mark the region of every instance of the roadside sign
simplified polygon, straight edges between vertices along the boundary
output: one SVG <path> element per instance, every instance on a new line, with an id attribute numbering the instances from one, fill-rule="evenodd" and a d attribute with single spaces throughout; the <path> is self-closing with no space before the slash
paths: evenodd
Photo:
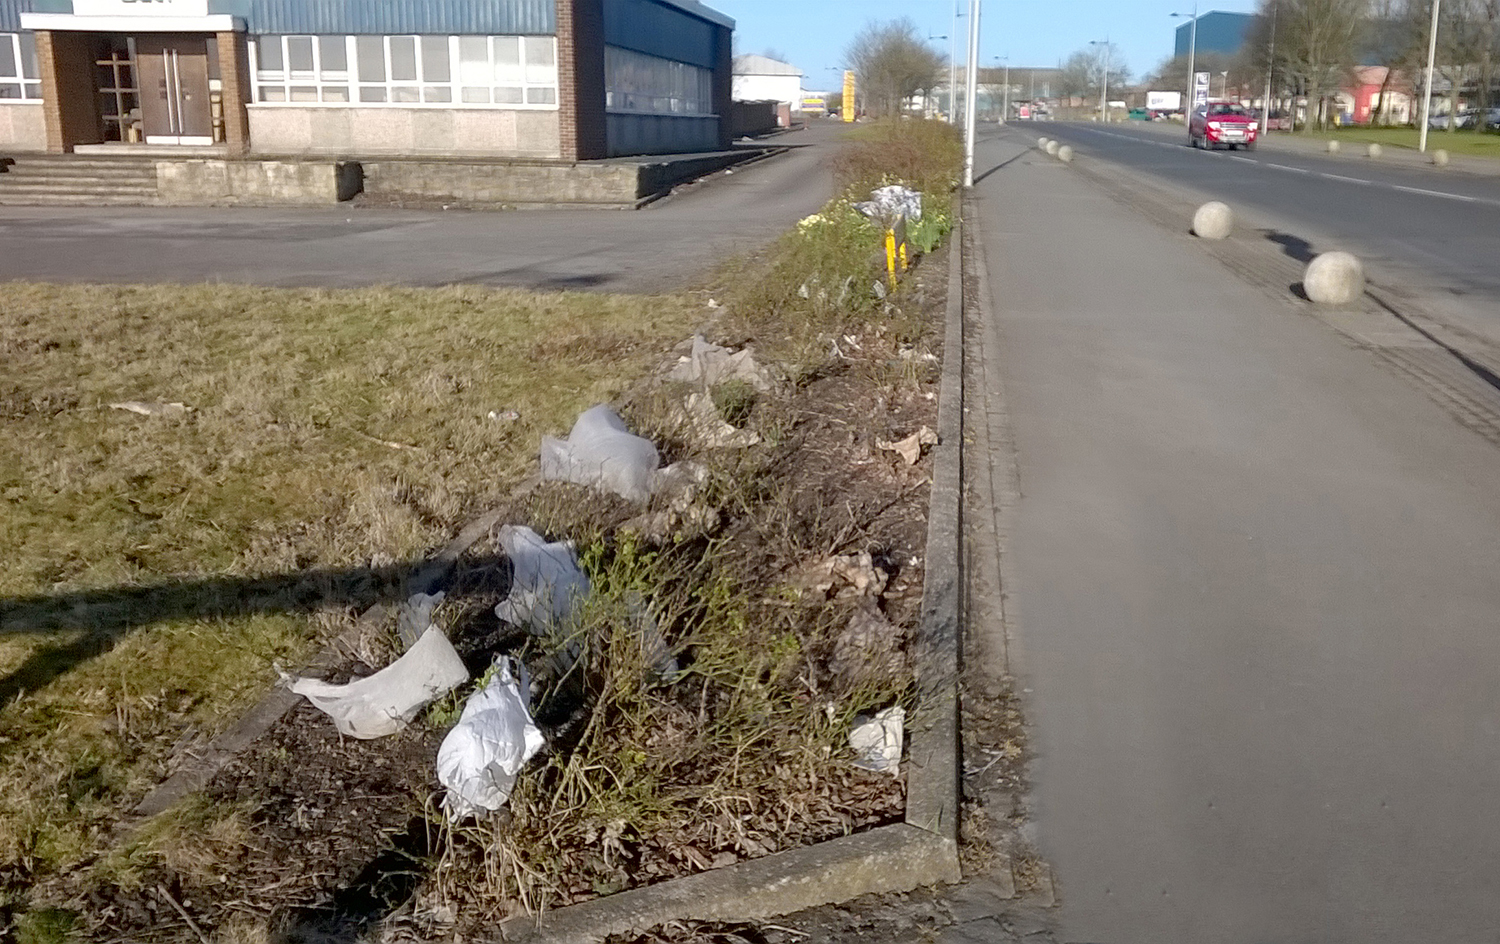
<path id="1" fill-rule="evenodd" d="M 826 112 L 826 101 L 821 97 L 804 97 L 801 101 L 801 108 L 803 112 L 807 114 L 822 115 Z"/>
<path id="2" fill-rule="evenodd" d="M 844 76 L 844 83 L 841 112 L 844 122 L 851 122 L 855 121 L 856 101 L 856 89 L 855 72 L 846 69 Z"/>
<path id="3" fill-rule="evenodd" d="M 1206 104 L 1209 98 L 1210 72 L 1196 72 L 1194 78 L 1194 86 L 1193 99 L 1194 109 Z"/>

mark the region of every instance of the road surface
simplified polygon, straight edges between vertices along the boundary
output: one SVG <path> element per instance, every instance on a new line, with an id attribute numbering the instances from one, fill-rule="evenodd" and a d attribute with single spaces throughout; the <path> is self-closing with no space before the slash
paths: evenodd
<path id="1" fill-rule="evenodd" d="M 1495 944 L 1500 924 L 1500 452 L 1371 357 L 1295 306 L 1233 276 L 1188 236 L 1147 222 L 1013 135 L 981 143 L 980 218 L 990 292 L 987 322 L 968 348 L 992 379 L 969 403 L 993 442 L 1014 441 L 1014 479 L 1005 454 L 995 454 L 1000 539 L 1008 630 L 990 642 L 1023 688 L 1033 740 L 1033 827 L 1060 894 L 1058 941 L 1104 944 L 1317 944 L 1433 941 Z M 1058 127 L 1055 136 L 1247 201 L 1263 191 L 1267 213 L 1343 208 L 1339 226 L 1407 217 L 1402 240 L 1465 221 L 1493 233 L 1480 211 L 1456 201 L 1386 193 L 1399 211 L 1345 197 L 1373 189 Z M 1494 288 L 1480 272 L 1466 286 Z"/>
<path id="2" fill-rule="evenodd" d="M 1043 134 L 1074 146 L 1083 157 L 1109 161 L 1172 187 L 1229 203 L 1239 212 L 1272 219 L 1327 248 L 1343 248 L 1360 255 L 1376 278 L 1436 297 L 1457 323 L 1500 340 L 1500 177 L 1479 177 L 1428 167 L 1395 166 L 1352 155 L 1335 158 L 1297 154 L 1263 147 L 1255 151 L 1197 151 L 1186 146 L 1186 134 L 1164 134 L 1160 128 L 1126 124 L 1102 128 L 1085 124 L 1046 123 L 1010 131 L 1017 141 Z"/>
<path id="3" fill-rule="evenodd" d="M 456 212 L 371 209 L 347 206 L 309 209 L 188 208 L 0 208 L 0 279 L 129 283 L 219 281 L 280 286 L 436 285 L 454 283 L 639 292 L 667 291 L 694 282 L 724 258 L 762 245 L 820 207 L 833 193 L 829 160 L 842 129 L 829 122 L 776 140 L 795 147 L 789 154 L 740 169 L 642 211 L 586 209 Z"/>

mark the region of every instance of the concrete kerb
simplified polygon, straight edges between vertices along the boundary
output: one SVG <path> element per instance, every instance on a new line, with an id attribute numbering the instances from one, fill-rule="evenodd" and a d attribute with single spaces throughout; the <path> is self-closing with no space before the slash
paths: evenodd
<path id="1" fill-rule="evenodd" d="M 927 885 L 960 882 L 959 839 L 961 788 L 960 724 L 958 692 L 962 585 L 960 561 L 963 419 L 963 218 L 955 211 L 957 223 L 949 238 L 950 258 L 938 424 L 939 444 L 934 447 L 925 576 L 917 644 L 919 704 L 908 726 L 907 804 L 905 822 L 570 906 L 535 917 L 515 917 L 500 924 L 497 940 L 530 944 L 590 944 L 611 935 L 639 932 L 668 921 L 752 921 L 873 894 L 907 891 Z"/>

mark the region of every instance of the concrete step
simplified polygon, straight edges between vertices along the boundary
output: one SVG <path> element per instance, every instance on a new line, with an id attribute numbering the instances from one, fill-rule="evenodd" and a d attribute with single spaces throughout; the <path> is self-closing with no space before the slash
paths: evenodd
<path id="1" fill-rule="evenodd" d="M 33 192 L 13 193 L 0 188 L 0 205 L 9 206 L 146 206 L 158 204 L 154 195 L 57 193 Z"/>
<path id="2" fill-rule="evenodd" d="M 157 190 L 155 182 L 114 181 L 64 182 L 39 178 L 26 178 L 7 180 L 0 177 L 0 192 L 16 194 L 29 193 L 96 194 L 143 194 L 155 197 Z"/>

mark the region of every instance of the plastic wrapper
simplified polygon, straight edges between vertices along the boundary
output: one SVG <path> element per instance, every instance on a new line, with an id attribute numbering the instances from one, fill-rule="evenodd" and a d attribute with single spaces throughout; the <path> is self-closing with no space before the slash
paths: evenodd
<path id="1" fill-rule="evenodd" d="M 361 739 L 371 739 L 397 733 L 427 704 L 468 680 L 469 675 L 462 661 L 443 633 L 435 627 L 429 627 L 400 659 L 373 675 L 341 685 L 310 678 L 295 679 L 289 688 L 292 692 L 305 696 L 318 709 L 331 717 L 342 734 Z"/>
<path id="2" fill-rule="evenodd" d="M 652 477 L 661 464 L 657 448 L 648 440 L 630 433 L 619 416 L 606 405 L 596 405 L 580 415 L 566 441 L 544 436 L 541 446 L 541 478 L 546 481 L 563 481 L 595 487 L 618 495 L 630 501 L 645 502 L 650 498 Z"/>
<path id="3" fill-rule="evenodd" d="M 452 822 L 499 809 L 508 801 L 520 769 L 544 745 L 544 737 L 531 718 L 522 680 L 513 675 L 509 659 L 501 660 L 489 684 L 469 697 L 457 725 L 445 736 L 435 761 L 439 780 L 447 790 L 443 805 Z"/>

